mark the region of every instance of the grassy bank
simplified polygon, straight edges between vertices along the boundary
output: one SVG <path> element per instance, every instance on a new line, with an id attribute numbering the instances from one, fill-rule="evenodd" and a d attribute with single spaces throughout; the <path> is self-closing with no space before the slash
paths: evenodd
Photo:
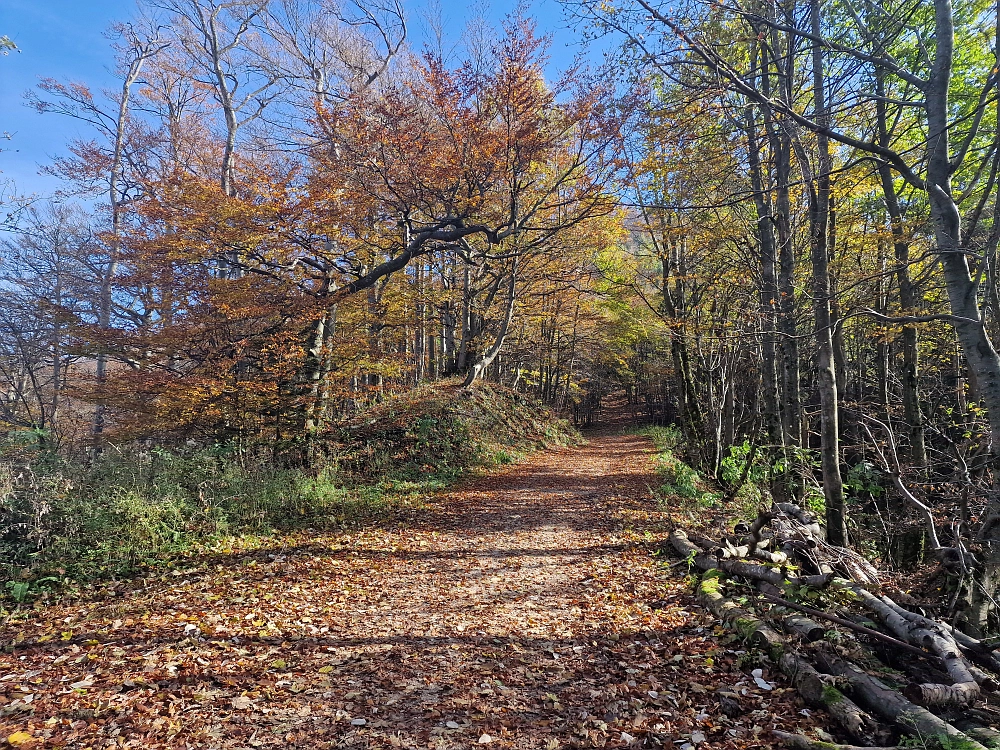
<path id="1" fill-rule="evenodd" d="M 281 465 L 264 445 L 250 451 L 227 445 L 183 449 L 111 447 L 93 464 L 70 461 L 52 454 L 10 449 L 0 463 L 0 578 L 8 601 L 29 602 L 69 583 L 129 575 L 240 537 L 253 544 L 253 539 L 296 529 L 328 530 L 376 522 L 403 508 L 419 507 L 428 496 L 460 476 L 488 467 L 517 461 L 534 450 L 579 439 L 574 429 L 535 402 L 507 389 L 484 384 L 471 391 L 459 391 L 452 383 L 424 387 L 374 405 L 322 436 L 323 466 L 308 471 Z"/>

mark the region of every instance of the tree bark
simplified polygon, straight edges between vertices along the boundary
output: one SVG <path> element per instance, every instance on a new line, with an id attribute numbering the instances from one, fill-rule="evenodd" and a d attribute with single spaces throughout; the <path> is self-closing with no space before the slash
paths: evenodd
<path id="1" fill-rule="evenodd" d="M 900 306 L 904 315 L 918 314 L 918 295 L 910 273 L 909 242 L 906 237 L 903 222 L 903 215 L 891 169 L 888 164 L 881 162 L 877 166 L 893 241 Z M 922 418 L 919 402 L 919 368 L 918 329 L 911 325 L 902 327 L 901 337 L 903 360 L 903 370 L 901 374 L 904 419 L 907 425 L 910 457 L 915 464 L 923 466 L 927 461 Z M 884 72 L 876 67 L 876 118 L 879 145 L 889 149 L 890 143 L 885 98 Z"/>
<path id="2" fill-rule="evenodd" d="M 507 299 L 505 313 L 498 333 L 493 343 L 480 360 L 472 366 L 463 383 L 463 387 L 468 387 L 481 377 L 500 352 L 509 330 L 516 300 L 516 286 L 519 262 L 519 258 L 515 257 L 512 264 L 507 292 Z"/>
<path id="3" fill-rule="evenodd" d="M 924 92 L 928 126 L 926 186 L 934 228 L 936 250 L 944 271 L 945 282 L 956 334 L 976 385 L 977 394 L 986 407 L 991 431 L 990 458 L 995 477 L 1000 466 L 1000 359 L 988 335 L 978 302 L 979 283 L 972 278 L 962 235 L 961 216 L 953 194 L 951 176 L 957 165 L 952 165 L 949 141 L 950 89 L 954 52 L 954 18 L 950 0 L 934 0 L 935 34 L 936 46 L 932 70 Z M 970 631 L 977 635 L 986 629 L 1000 572 L 1000 526 L 987 520 L 984 525 L 982 567 L 978 574 L 979 587 L 973 592 L 971 606 L 966 615 Z M 1000 493 L 993 491 L 985 514 L 987 519 L 1000 517 Z"/>
<path id="4" fill-rule="evenodd" d="M 830 543 L 839 546 L 848 546 L 847 522 L 843 483 L 840 471 L 838 393 L 834 350 L 828 239 L 830 212 L 830 175 L 833 168 L 829 139 L 822 131 L 817 133 L 818 160 L 816 173 L 805 179 L 809 192 L 815 326 L 817 383 L 821 404 L 821 456 L 823 487 L 826 509 L 827 536 Z M 819 44 L 812 46 L 813 90 L 817 121 L 821 128 L 829 128 L 830 118 L 826 105 L 823 48 Z M 812 34 L 821 35 L 821 0 L 810 0 L 810 21 Z M 804 172 L 808 163 L 804 148 L 799 159 Z"/>
<path id="5" fill-rule="evenodd" d="M 962 743 L 961 747 L 971 750 L 986 750 L 983 746 L 926 709 L 909 701 L 874 677 L 860 670 L 828 649 L 817 649 L 817 658 L 825 672 L 847 678 L 850 682 L 851 690 L 856 699 L 875 714 L 920 737 L 945 738 Z"/>
<path id="6" fill-rule="evenodd" d="M 765 193 L 763 173 L 754 114 L 755 105 L 748 105 L 746 111 L 746 128 L 750 169 L 757 219 L 757 233 L 760 252 L 761 284 L 759 293 L 761 324 L 761 403 L 765 434 L 770 445 L 780 445 L 782 441 L 780 416 L 778 412 L 779 396 L 776 365 L 775 319 L 778 296 L 776 274 L 773 220 L 770 197 Z"/>
<path id="7" fill-rule="evenodd" d="M 98 299 L 98 327 L 106 336 L 111 327 L 113 300 L 113 288 L 120 261 L 122 224 L 125 205 L 120 185 L 123 175 L 131 92 L 132 87 L 138 80 L 146 61 L 163 49 L 164 45 L 157 38 L 141 39 L 130 33 L 129 63 L 124 75 L 120 91 L 108 185 L 108 198 L 111 211 L 111 230 L 108 251 L 108 261 L 101 275 Z M 106 418 L 106 404 L 101 393 L 107 381 L 107 371 L 109 359 L 106 342 L 102 341 L 99 346 L 95 360 L 95 378 L 99 392 L 91 428 L 92 436 L 96 444 L 104 430 Z"/>

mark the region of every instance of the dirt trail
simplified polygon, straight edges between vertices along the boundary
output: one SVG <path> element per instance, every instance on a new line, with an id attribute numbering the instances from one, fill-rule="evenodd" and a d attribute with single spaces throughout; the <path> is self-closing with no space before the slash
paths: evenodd
<path id="1" fill-rule="evenodd" d="M 107 600 L 51 606 L 0 635 L 15 646 L 0 661 L 0 738 L 19 731 L 33 737 L 31 747 L 256 748 L 260 747 L 461 748 L 679 747 L 701 741 L 711 747 L 766 747 L 769 728 L 792 729 L 807 720 L 784 691 L 760 692 L 735 665 L 737 647 L 718 643 L 709 620 L 693 606 L 679 576 L 671 576 L 652 556 L 665 527 L 647 488 L 654 483 L 649 447 L 641 438 L 604 431 L 582 446 L 544 452 L 519 465 L 463 483 L 408 520 L 355 533 L 286 538 L 281 546 L 249 554 L 221 554 Z M 746 691 L 743 716 L 732 722 L 719 714 L 714 689 L 720 684 Z"/>

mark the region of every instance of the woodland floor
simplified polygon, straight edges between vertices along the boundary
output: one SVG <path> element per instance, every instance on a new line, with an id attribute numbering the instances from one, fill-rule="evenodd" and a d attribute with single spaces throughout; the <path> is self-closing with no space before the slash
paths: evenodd
<path id="1" fill-rule="evenodd" d="M 137 581 L 96 598 L 47 605 L 0 632 L 0 736 L 27 747 L 257 748 L 261 747 L 462 748 L 690 747 L 732 748 L 771 747 L 770 729 L 801 730 L 817 723 L 766 665 L 775 689 L 763 691 L 736 664 L 740 644 L 726 641 L 691 597 L 683 564 L 670 568 L 654 554 L 670 525 L 648 490 L 657 484 L 648 443 L 613 424 L 589 435 L 585 446 L 540 452 L 527 462 L 463 482 L 408 517 L 358 532 L 279 537 L 271 549 L 199 558 L 165 576 Z M 715 689 L 721 685 L 740 692 L 744 714 L 732 720 L 720 714 Z"/>

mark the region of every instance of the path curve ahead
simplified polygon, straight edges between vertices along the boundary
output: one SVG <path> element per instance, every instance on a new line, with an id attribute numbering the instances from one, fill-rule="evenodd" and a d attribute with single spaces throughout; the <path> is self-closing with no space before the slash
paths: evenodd
<path id="1" fill-rule="evenodd" d="M 53 606 L 1 635 L 18 643 L 0 662 L 0 737 L 24 731 L 38 747 L 245 748 L 275 747 L 472 748 L 676 747 L 701 741 L 712 747 L 765 747 L 768 728 L 794 729 L 804 719 L 786 693 L 760 691 L 734 666 L 737 646 L 718 643 L 710 621 L 693 605 L 680 577 L 669 575 L 652 554 L 667 527 L 647 489 L 655 484 L 649 447 L 642 437 L 597 433 L 584 446 L 541 452 L 528 461 L 463 483 L 405 522 L 355 533 L 297 538 L 283 547 L 246 554 L 223 554 L 107 601 Z M 745 691 L 743 716 L 732 722 L 719 714 L 714 691 L 719 684 Z"/>

